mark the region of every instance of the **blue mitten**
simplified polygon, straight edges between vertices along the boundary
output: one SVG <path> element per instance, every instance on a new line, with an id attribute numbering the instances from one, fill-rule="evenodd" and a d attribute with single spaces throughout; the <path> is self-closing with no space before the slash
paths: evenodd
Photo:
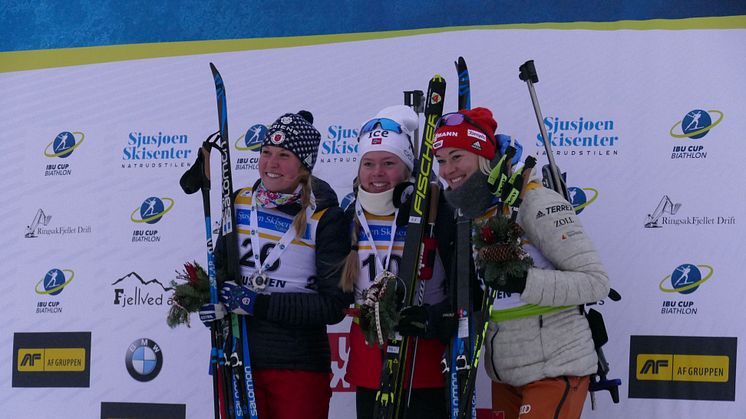
<path id="1" fill-rule="evenodd" d="M 209 328 L 211 326 L 212 322 L 223 319 L 227 313 L 225 306 L 221 302 L 216 304 L 206 304 L 200 307 L 199 313 L 199 317 L 202 322 Z"/>
<path id="2" fill-rule="evenodd" d="M 226 307 L 232 313 L 243 315 L 254 315 L 254 307 L 258 294 L 248 288 L 237 284 L 233 282 L 226 281 L 220 291 L 219 299 Z"/>

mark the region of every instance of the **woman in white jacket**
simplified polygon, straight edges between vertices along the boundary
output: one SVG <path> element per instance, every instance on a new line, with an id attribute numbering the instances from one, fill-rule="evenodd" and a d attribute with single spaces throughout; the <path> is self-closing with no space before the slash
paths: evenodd
<path id="1" fill-rule="evenodd" d="M 523 249 L 532 257 L 534 264 L 523 277 L 514 277 L 498 288 L 498 296 L 492 308 L 485 345 L 485 367 L 493 383 L 493 410 L 507 418 L 579 418 L 585 401 L 590 375 L 597 371 L 597 359 L 588 322 L 578 306 L 603 299 L 609 292 L 608 277 L 572 206 L 558 194 L 535 181 L 528 184 L 516 220 L 523 231 Z M 490 169 L 500 157 L 501 144 L 494 134 L 497 124 L 488 109 L 477 108 L 443 116 L 436 131 L 433 149 L 439 164 L 439 174 L 450 187 L 444 192 L 449 203 L 477 222 L 485 220 L 496 213 L 499 203 L 490 191 L 487 180 Z"/>

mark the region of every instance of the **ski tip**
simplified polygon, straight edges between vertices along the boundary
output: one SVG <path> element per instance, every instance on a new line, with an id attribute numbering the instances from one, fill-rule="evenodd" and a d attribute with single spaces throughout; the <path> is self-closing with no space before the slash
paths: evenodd
<path id="1" fill-rule="evenodd" d="M 443 77 L 439 74 L 435 74 L 432 78 L 431 81 L 436 81 L 445 83 L 445 81 Z"/>

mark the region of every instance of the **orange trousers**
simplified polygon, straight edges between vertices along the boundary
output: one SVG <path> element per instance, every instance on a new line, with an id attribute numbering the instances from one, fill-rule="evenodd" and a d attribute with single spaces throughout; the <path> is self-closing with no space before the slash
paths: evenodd
<path id="1" fill-rule="evenodd" d="M 564 376 L 564 377 L 549 378 L 533 382 L 520 387 L 515 387 L 500 383 L 492 382 L 492 410 L 494 419 L 579 419 L 588 393 L 589 377 Z"/>

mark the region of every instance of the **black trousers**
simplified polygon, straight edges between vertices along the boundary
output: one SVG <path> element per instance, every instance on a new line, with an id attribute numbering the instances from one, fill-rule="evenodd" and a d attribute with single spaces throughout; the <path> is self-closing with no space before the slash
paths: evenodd
<path id="1" fill-rule="evenodd" d="M 398 419 L 448 419 L 448 409 L 443 388 L 427 388 L 425 389 L 415 389 L 412 391 L 411 402 L 404 416 Z M 373 389 L 358 387 L 356 391 L 356 403 L 357 419 L 372 419 L 374 410 L 377 390 Z M 406 399 L 401 401 L 406 404 Z M 406 391 L 402 395 L 406 397 Z"/>

